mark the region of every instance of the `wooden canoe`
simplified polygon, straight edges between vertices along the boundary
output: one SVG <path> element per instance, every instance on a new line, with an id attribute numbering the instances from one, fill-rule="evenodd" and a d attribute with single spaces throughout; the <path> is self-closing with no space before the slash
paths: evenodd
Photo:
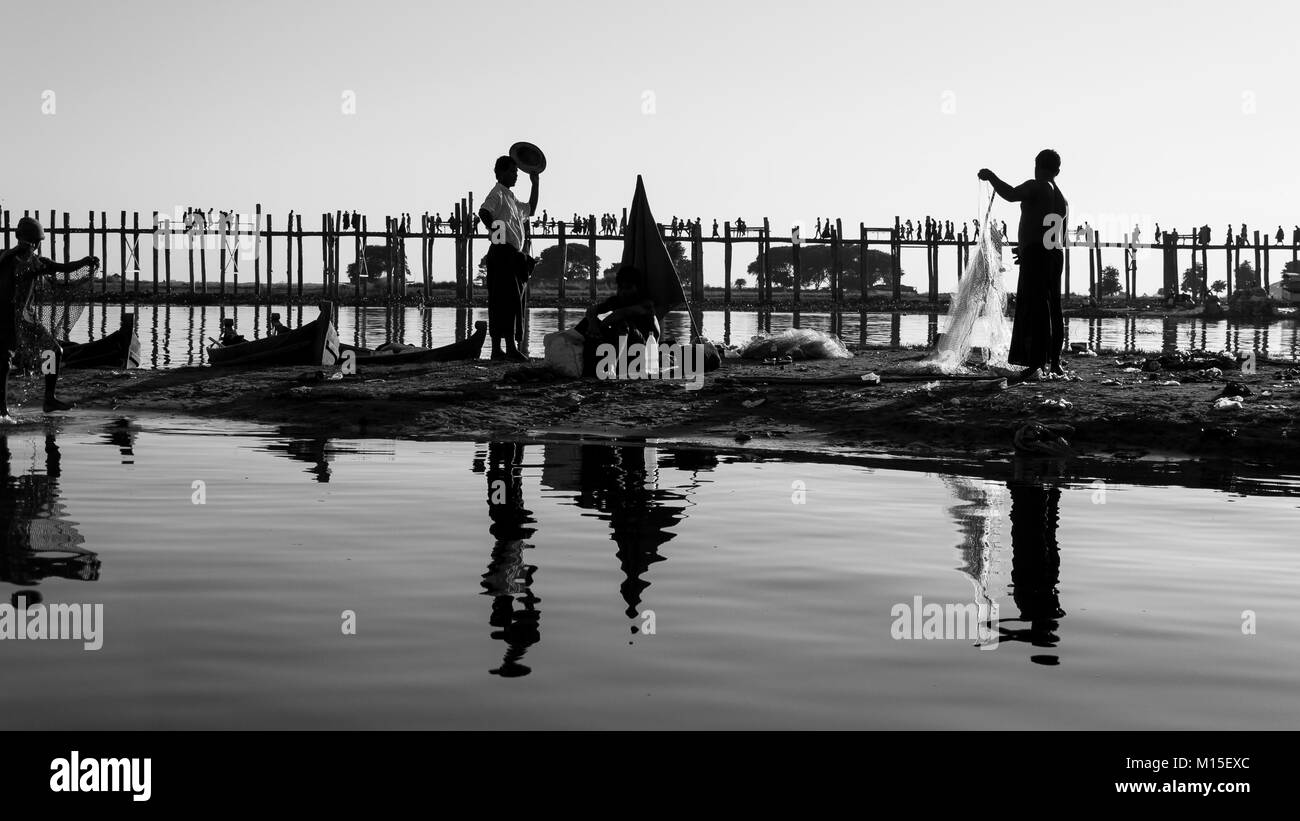
<path id="1" fill-rule="evenodd" d="M 95 368 L 134 369 L 140 367 L 141 352 L 140 343 L 136 330 L 135 315 L 127 312 L 123 315 L 120 329 L 100 339 L 84 343 L 63 342 L 62 367 L 74 369 Z"/>
<path id="2" fill-rule="evenodd" d="M 214 344 L 208 348 L 208 363 L 214 366 L 259 366 L 264 367 L 298 365 L 333 367 L 339 361 L 339 342 L 333 319 L 333 304 L 322 301 L 318 318 L 286 333 L 229 346 Z"/>
<path id="3" fill-rule="evenodd" d="M 343 352 L 354 352 L 358 364 L 371 365 L 403 365 L 480 359 L 487 333 L 487 322 L 477 321 L 473 334 L 465 340 L 436 348 L 411 348 L 387 350 L 363 348 L 344 344 L 340 346 Z"/>

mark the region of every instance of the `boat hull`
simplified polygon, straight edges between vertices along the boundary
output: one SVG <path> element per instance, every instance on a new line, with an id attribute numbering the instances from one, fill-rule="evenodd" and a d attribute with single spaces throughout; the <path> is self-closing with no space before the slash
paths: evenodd
<path id="1" fill-rule="evenodd" d="M 465 340 L 437 348 L 389 352 L 347 345 L 340 346 L 345 356 L 350 351 L 356 358 L 357 363 L 369 366 L 380 365 L 403 365 L 455 361 L 476 360 L 480 358 L 487 332 L 487 322 L 478 321 L 473 334 Z"/>
<path id="2" fill-rule="evenodd" d="M 219 367 L 248 366 L 266 367 L 300 365 L 332 367 L 339 362 L 339 342 L 333 319 L 333 308 L 326 303 L 321 306 L 321 314 L 319 318 L 287 333 L 230 346 L 213 345 L 208 348 L 208 364 Z"/>
<path id="3" fill-rule="evenodd" d="M 124 314 L 120 329 L 100 339 L 84 343 L 64 342 L 61 367 L 71 369 L 109 368 L 118 369 L 134 369 L 140 367 L 141 353 L 140 341 L 135 329 L 135 318 L 133 314 Z"/>

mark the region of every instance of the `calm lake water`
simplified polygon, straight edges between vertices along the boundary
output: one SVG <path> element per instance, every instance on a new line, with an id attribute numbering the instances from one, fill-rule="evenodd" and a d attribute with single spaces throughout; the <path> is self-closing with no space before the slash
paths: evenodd
<path id="1" fill-rule="evenodd" d="M 1294 538 L 1300 478 L 1147 463 L 1100 483 L 1085 462 L 1066 473 L 1048 463 L 938 465 L 863 456 L 831 462 L 792 461 L 638 444 L 293 440 L 261 427 L 81 413 L 0 430 L 1 602 L 34 590 L 46 603 L 102 603 L 103 648 L 90 652 L 74 641 L 0 640 L 0 726 L 7 728 L 754 728 L 1293 728 L 1300 724 L 1295 684 L 1300 678 L 1300 555 Z M 896 609 L 913 603 L 999 605 L 996 641 L 895 639 Z M 1244 611 L 1256 613 L 1258 634 L 1243 635 Z M 356 635 L 343 635 L 343 612 L 356 614 Z"/>
<path id="2" fill-rule="evenodd" d="M 1147 318 L 1069 319 L 1069 339 L 1107 348 L 1147 352 L 1204 347 L 1213 350 L 1249 350 L 1285 359 L 1300 358 L 1300 321 L 1291 318 L 1258 323 Z M 165 368 L 202 364 L 209 338 L 218 336 L 222 317 L 233 316 L 242 334 L 251 339 L 264 336 L 270 311 L 279 312 L 293 328 L 318 316 L 315 307 L 267 307 L 163 306 L 139 305 L 137 309 L 144 367 Z M 795 326 L 839 333 L 846 342 L 876 345 L 929 345 L 946 326 L 946 315 L 871 313 L 845 313 L 836 318 L 829 313 L 770 313 L 709 311 L 702 314 L 702 329 L 709 338 L 739 345 L 761 331 L 778 331 Z M 342 307 L 339 312 L 340 336 L 343 341 L 372 348 L 390 339 L 430 347 L 452 343 L 472 329 L 475 320 L 486 320 L 486 309 L 433 308 L 428 310 Z M 119 327 L 122 306 L 90 305 L 72 329 L 70 337 L 74 342 L 101 337 Z M 528 330 L 531 353 L 541 356 L 543 335 L 580 321 L 582 310 L 531 309 Z M 689 329 L 689 314 L 677 311 L 666 318 L 667 329 L 683 337 Z"/>

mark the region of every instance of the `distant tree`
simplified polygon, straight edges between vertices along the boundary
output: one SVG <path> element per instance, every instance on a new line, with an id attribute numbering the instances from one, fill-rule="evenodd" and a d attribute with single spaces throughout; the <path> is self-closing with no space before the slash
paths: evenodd
<path id="1" fill-rule="evenodd" d="M 1250 262 L 1242 262 L 1237 267 L 1234 273 L 1235 290 L 1244 288 L 1251 289 L 1259 287 L 1259 278 Z"/>
<path id="2" fill-rule="evenodd" d="M 1181 290 L 1194 296 L 1200 295 L 1203 269 L 1198 262 L 1193 262 L 1192 266 L 1183 272 L 1181 280 Z"/>
<path id="3" fill-rule="evenodd" d="M 1103 297 L 1116 295 L 1123 292 L 1123 286 L 1120 281 L 1120 272 L 1113 266 L 1106 266 L 1102 271 L 1099 286 L 1100 292 Z"/>
<path id="4" fill-rule="evenodd" d="M 684 285 L 690 283 L 691 271 L 691 262 L 687 255 L 684 247 L 680 241 L 672 241 L 667 243 L 667 248 L 672 262 L 680 280 L 682 281 Z"/>
<path id="5" fill-rule="evenodd" d="M 1291 260 L 1286 262 L 1282 270 L 1282 273 L 1300 274 L 1300 260 Z"/>
<path id="6" fill-rule="evenodd" d="M 819 288 L 829 283 L 832 266 L 831 246 L 827 244 L 805 244 L 800 247 L 801 288 Z M 790 289 L 793 285 L 793 260 L 791 246 L 773 246 L 768 255 L 768 272 L 773 286 Z M 888 253 L 868 248 L 866 264 L 868 288 L 879 284 L 886 286 L 891 285 L 892 258 Z M 841 256 L 842 286 L 845 292 L 856 292 L 859 288 L 859 245 L 855 243 L 843 243 Z M 748 274 L 757 277 L 761 269 L 758 256 L 746 268 Z"/>
<path id="7" fill-rule="evenodd" d="M 371 245 L 367 244 L 364 253 L 364 259 L 367 277 L 369 281 L 379 280 L 388 274 L 388 251 L 386 245 Z M 407 262 L 403 245 L 399 243 L 394 247 L 393 262 L 395 276 L 400 276 L 403 281 L 409 279 L 410 271 Z M 345 270 L 348 280 L 354 285 L 358 284 L 358 265 L 355 261 L 348 264 Z"/>
<path id="8" fill-rule="evenodd" d="M 735 279 L 734 283 L 734 287 L 738 289 L 743 289 L 747 287 L 749 282 L 744 277 Z"/>
<path id="9" fill-rule="evenodd" d="M 1221 294 L 1226 291 L 1227 287 L 1226 281 L 1220 279 L 1213 282 L 1210 288 L 1211 291 L 1216 294 Z"/>
<path id="10" fill-rule="evenodd" d="M 600 259 L 597 255 L 593 266 L 591 248 L 586 243 L 566 243 L 567 251 L 565 278 L 567 282 L 581 282 L 590 279 L 593 267 L 598 268 Z M 558 284 L 560 276 L 560 266 L 561 248 L 558 244 L 545 248 L 539 257 L 530 280 L 550 284 Z M 479 270 L 482 275 L 486 273 L 486 255 L 480 259 Z"/>

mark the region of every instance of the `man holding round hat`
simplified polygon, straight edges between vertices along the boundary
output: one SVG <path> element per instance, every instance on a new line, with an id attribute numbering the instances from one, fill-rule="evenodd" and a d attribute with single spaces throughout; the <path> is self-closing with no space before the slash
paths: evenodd
<path id="1" fill-rule="evenodd" d="M 518 179 L 519 165 L 509 156 L 501 156 L 496 161 L 494 170 L 497 182 L 480 207 L 479 215 L 488 233 L 491 244 L 485 259 L 489 332 L 492 342 L 491 359 L 527 362 L 528 358 L 517 349 L 522 336 L 523 290 L 535 261 L 525 253 L 525 222 L 536 210 L 538 202 L 538 172 L 530 172 L 531 191 L 528 203 L 522 204 L 511 190 Z"/>
<path id="2" fill-rule="evenodd" d="M 86 265 L 98 265 L 98 259 L 90 256 L 76 261 L 59 264 L 38 254 L 39 247 L 44 238 L 43 228 L 35 218 L 23 217 L 18 224 L 16 232 L 17 245 L 0 254 L 0 417 L 9 417 L 6 392 L 13 356 L 19 348 L 19 333 L 36 337 L 55 354 L 55 373 L 46 374 L 43 410 L 49 412 L 71 409 L 72 405 L 61 401 L 55 397 L 58 367 L 63 351 L 51 333 L 36 321 L 30 305 L 38 276 L 73 272 Z"/>

